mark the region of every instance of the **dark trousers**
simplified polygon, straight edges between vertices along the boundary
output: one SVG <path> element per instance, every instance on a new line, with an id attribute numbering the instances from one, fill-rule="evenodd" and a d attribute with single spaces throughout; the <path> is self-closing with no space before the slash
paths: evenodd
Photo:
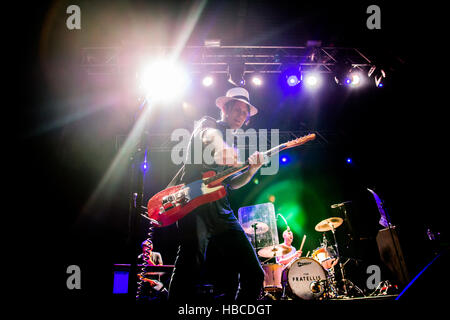
<path id="1" fill-rule="evenodd" d="M 176 261 L 169 288 L 169 300 L 177 302 L 198 301 L 209 299 L 214 296 L 224 301 L 236 301 L 240 302 L 255 301 L 259 296 L 263 287 L 264 273 L 256 253 L 237 220 L 232 213 L 223 214 L 214 203 L 210 203 L 192 212 L 178 222 L 180 237 L 180 244 Z M 208 289 L 212 289 L 212 294 L 208 293 Z"/>

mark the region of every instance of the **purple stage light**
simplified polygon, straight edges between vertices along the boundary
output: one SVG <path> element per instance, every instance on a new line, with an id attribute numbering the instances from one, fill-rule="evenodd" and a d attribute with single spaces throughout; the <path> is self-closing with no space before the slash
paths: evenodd
<path id="1" fill-rule="evenodd" d="M 281 157 L 281 161 L 283 164 L 287 164 L 289 162 L 289 158 L 287 156 L 283 156 Z"/>
<path id="2" fill-rule="evenodd" d="M 298 84 L 299 82 L 299 80 L 297 76 L 296 75 L 292 75 L 287 78 L 287 82 L 289 86 L 294 86 Z"/>

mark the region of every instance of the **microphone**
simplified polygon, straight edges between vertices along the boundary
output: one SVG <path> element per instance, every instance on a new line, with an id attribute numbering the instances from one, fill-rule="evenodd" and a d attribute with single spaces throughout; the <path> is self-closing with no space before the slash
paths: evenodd
<path id="1" fill-rule="evenodd" d="M 331 205 L 332 210 L 333 209 L 341 207 L 352 202 L 353 201 L 347 201 L 340 203 Z"/>

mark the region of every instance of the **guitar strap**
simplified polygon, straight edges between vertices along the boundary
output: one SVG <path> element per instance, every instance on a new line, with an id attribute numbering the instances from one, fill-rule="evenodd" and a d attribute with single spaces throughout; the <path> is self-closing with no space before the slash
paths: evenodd
<path id="1" fill-rule="evenodd" d="M 167 186 L 166 188 L 168 188 L 176 185 L 179 184 L 179 183 L 184 172 L 185 165 L 183 163 L 183 165 L 178 171 Z"/>

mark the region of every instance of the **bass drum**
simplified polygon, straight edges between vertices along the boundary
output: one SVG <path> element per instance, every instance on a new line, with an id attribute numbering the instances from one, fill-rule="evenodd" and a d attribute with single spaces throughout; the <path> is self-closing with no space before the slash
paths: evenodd
<path id="1" fill-rule="evenodd" d="M 283 285 L 288 294 L 294 298 L 294 296 L 304 300 L 313 300 L 319 298 L 324 293 L 327 279 L 325 270 L 316 260 L 309 258 L 301 257 L 294 260 L 283 270 L 282 279 Z"/>

